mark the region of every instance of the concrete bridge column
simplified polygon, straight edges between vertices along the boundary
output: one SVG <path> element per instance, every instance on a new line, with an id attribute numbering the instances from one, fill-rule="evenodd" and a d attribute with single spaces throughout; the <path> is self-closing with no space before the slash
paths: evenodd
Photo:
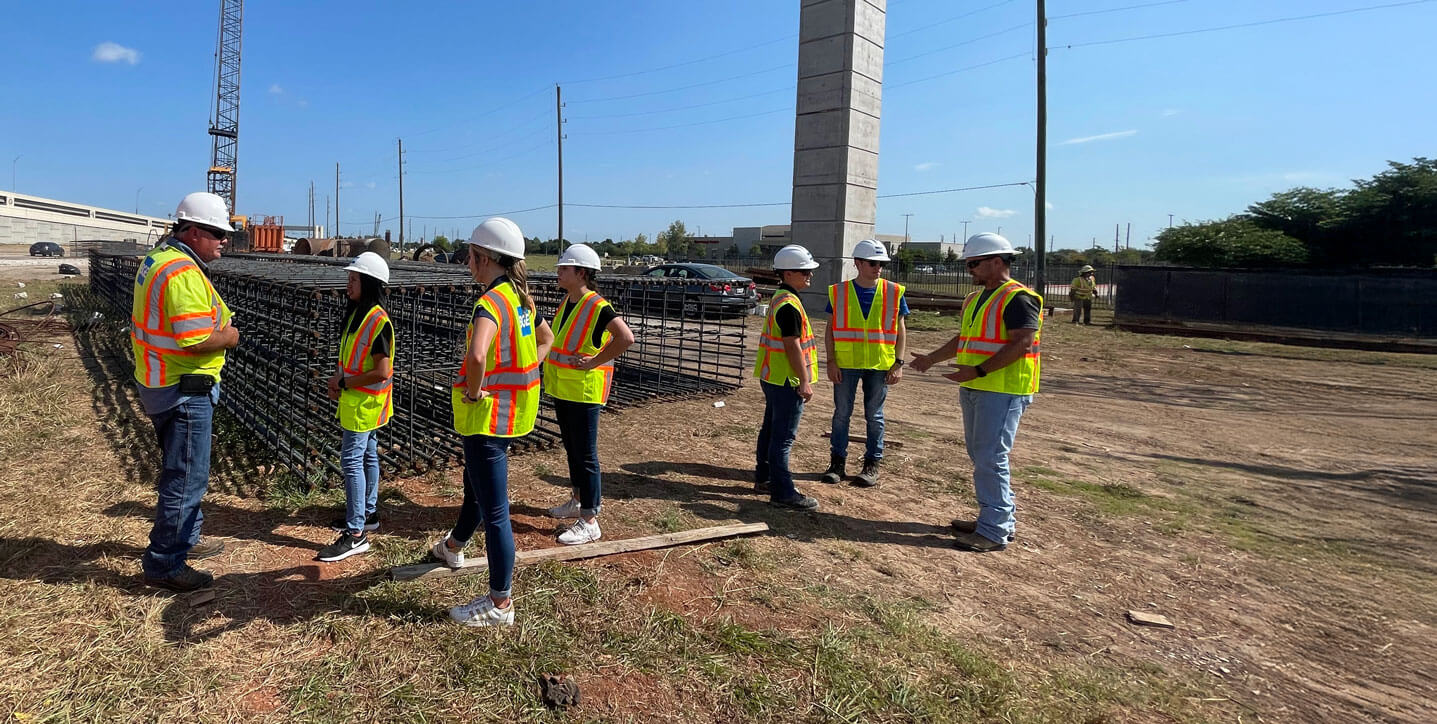
<path id="1" fill-rule="evenodd" d="M 801 0 L 793 191 L 791 211 L 791 239 L 809 249 L 822 264 L 804 298 L 807 309 L 821 311 L 825 303 L 827 286 L 855 274 L 854 266 L 846 258 L 857 241 L 872 236 L 875 222 L 883 48 L 886 20 L 886 0 Z"/>

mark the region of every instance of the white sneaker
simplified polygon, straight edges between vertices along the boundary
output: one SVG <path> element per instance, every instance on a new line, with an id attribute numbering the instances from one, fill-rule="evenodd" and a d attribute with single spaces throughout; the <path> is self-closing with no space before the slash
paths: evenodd
<path id="1" fill-rule="evenodd" d="M 558 541 L 563 544 L 570 545 L 575 545 L 593 542 L 599 540 L 602 534 L 596 517 L 591 523 L 581 518 L 558 535 Z"/>
<path id="2" fill-rule="evenodd" d="M 451 619 L 458 623 L 471 627 L 504 626 L 513 625 L 515 616 L 512 602 L 508 607 L 501 609 L 496 607 L 489 596 L 485 594 L 480 596 L 469 603 L 451 608 L 449 612 Z"/>
<path id="3" fill-rule="evenodd" d="M 446 566 L 452 569 L 456 569 L 462 567 L 465 561 L 465 555 L 462 549 L 456 551 L 451 549 L 448 545 L 449 537 L 445 536 L 439 540 L 431 550 L 431 555 L 436 559 L 443 562 Z"/>
<path id="4" fill-rule="evenodd" d="M 547 513 L 548 517 L 563 519 L 579 518 L 581 507 L 579 502 L 575 499 L 571 497 L 568 501 L 561 505 L 548 509 Z"/>

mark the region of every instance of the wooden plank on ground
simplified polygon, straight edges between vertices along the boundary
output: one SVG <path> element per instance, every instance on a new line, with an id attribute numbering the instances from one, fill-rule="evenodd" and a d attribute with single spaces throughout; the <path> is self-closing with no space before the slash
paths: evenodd
<path id="1" fill-rule="evenodd" d="M 753 523 L 718 526 L 637 538 L 523 551 L 516 553 L 516 565 L 530 564 L 548 560 L 575 560 L 636 551 L 662 548 L 702 541 L 769 531 L 768 523 Z M 466 561 L 464 566 L 454 570 L 436 562 L 398 566 L 390 569 L 390 579 L 401 581 L 475 574 L 487 570 L 487 559 L 479 557 Z"/>
<path id="2" fill-rule="evenodd" d="M 904 445 L 903 441 L 885 438 L 884 443 L 885 447 L 891 447 L 895 449 L 902 449 Z M 862 445 L 866 444 L 866 437 L 859 435 L 850 435 L 849 441 L 850 445 Z M 832 435 L 831 431 L 822 432 L 822 438 L 831 439 Z M 859 420 L 860 424 L 863 421 Z"/>

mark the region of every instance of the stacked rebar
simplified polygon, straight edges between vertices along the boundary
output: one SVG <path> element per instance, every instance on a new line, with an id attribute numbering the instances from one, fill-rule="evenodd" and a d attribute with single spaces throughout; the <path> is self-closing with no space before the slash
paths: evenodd
<path id="1" fill-rule="evenodd" d="M 339 434 L 333 401 L 327 397 L 327 379 L 337 367 L 339 334 L 346 305 L 347 260 L 277 255 L 227 255 L 210 266 L 210 278 L 233 312 L 242 343 L 229 353 L 224 374 L 222 404 L 273 449 L 277 461 L 302 474 L 328 469 L 338 472 Z M 381 461 L 392 468 L 423 470 L 459 461 L 462 440 L 453 430 L 449 388 L 455 380 L 466 331 L 480 288 L 464 266 L 393 261 L 385 306 L 397 334 L 393 417 L 378 435 Z M 617 361 L 610 408 L 726 392 L 742 384 L 746 338 L 744 319 L 719 304 L 727 292 L 685 280 L 606 276 L 599 279 L 600 290 L 631 326 L 637 342 Z M 117 310 L 128 316 L 140 256 L 91 252 L 91 288 Z M 534 432 L 514 442 L 516 451 L 551 446 L 559 440 L 557 424 L 546 397 Z M 530 286 L 540 313 L 550 319 L 564 295 L 553 274 L 530 274 Z"/>

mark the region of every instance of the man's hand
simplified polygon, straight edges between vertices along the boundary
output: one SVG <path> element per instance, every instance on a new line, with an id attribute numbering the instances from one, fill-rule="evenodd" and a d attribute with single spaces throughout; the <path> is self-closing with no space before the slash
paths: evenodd
<path id="1" fill-rule="evenodd" d="M 812 399 L 814 395 L 814 392 L 811 383 L 805 381 L 799 384 L 797 391 L 798 396 L 806 403 Z"/>
<path id="2" fill-rule="evenodd" d="M 240 341 L 240 335 L 236 327 L 231 324 L 228 324 L 220 329 L 217 333 L 222 335 L 224 339 L 224 349 L 232 349 L 237 347 Z"/>
<path id="3" fill-rule="evenodd" d="M 934 364 L 934 360 L 928 355 L 914 352 L 912 355 L 912 360 L 911 365 L 917 372 L 924 373 Z"/>
<path id="4" fill-rule="evenodd" d="M 341 390 L 339 386 L 339 382 L 342 378 L 342 372 L 337 372 L 329 378 L 327 382 L 327 391 L 329 399 L 334 400 L 339 400 Z"/>
<path id="5" fill-rule="evenodd" d="M 468 404 L 475 404 L 489 396 L 491 393 L 485 389 L 480 389 L 477 394 L 471 395 L 466 391 L 461 398 L 463 403 Z"/>
<path id="6" fill-rule="evenodd" d="M 829 381 L 834 384 L 839 384 L 842 380 L 842 372 L 835 360 L 830 359 L 826 363 L 826 370 Z"/>
<path id="7" fill-rule="evenodd" d="M 944 377 L 955 382 L 961 383 L 977 379 L 978 375 L 974 366 L 966 365 L 961 365 L 953 372 L 942 375 Z"/>
<path id="8" fill-rule="evenodd" d="M 576 367 L 583 371 L 591 371 L 596 368 L 595 357 L 585 355 L 577 358 Z"/>
<path id="9" fill-rule="evenodd" d="M 891 386 L 899 383 L 902 378 L 902 365 L 895 365 L 887 372 L 886 379 L 886 384 Z"/>

